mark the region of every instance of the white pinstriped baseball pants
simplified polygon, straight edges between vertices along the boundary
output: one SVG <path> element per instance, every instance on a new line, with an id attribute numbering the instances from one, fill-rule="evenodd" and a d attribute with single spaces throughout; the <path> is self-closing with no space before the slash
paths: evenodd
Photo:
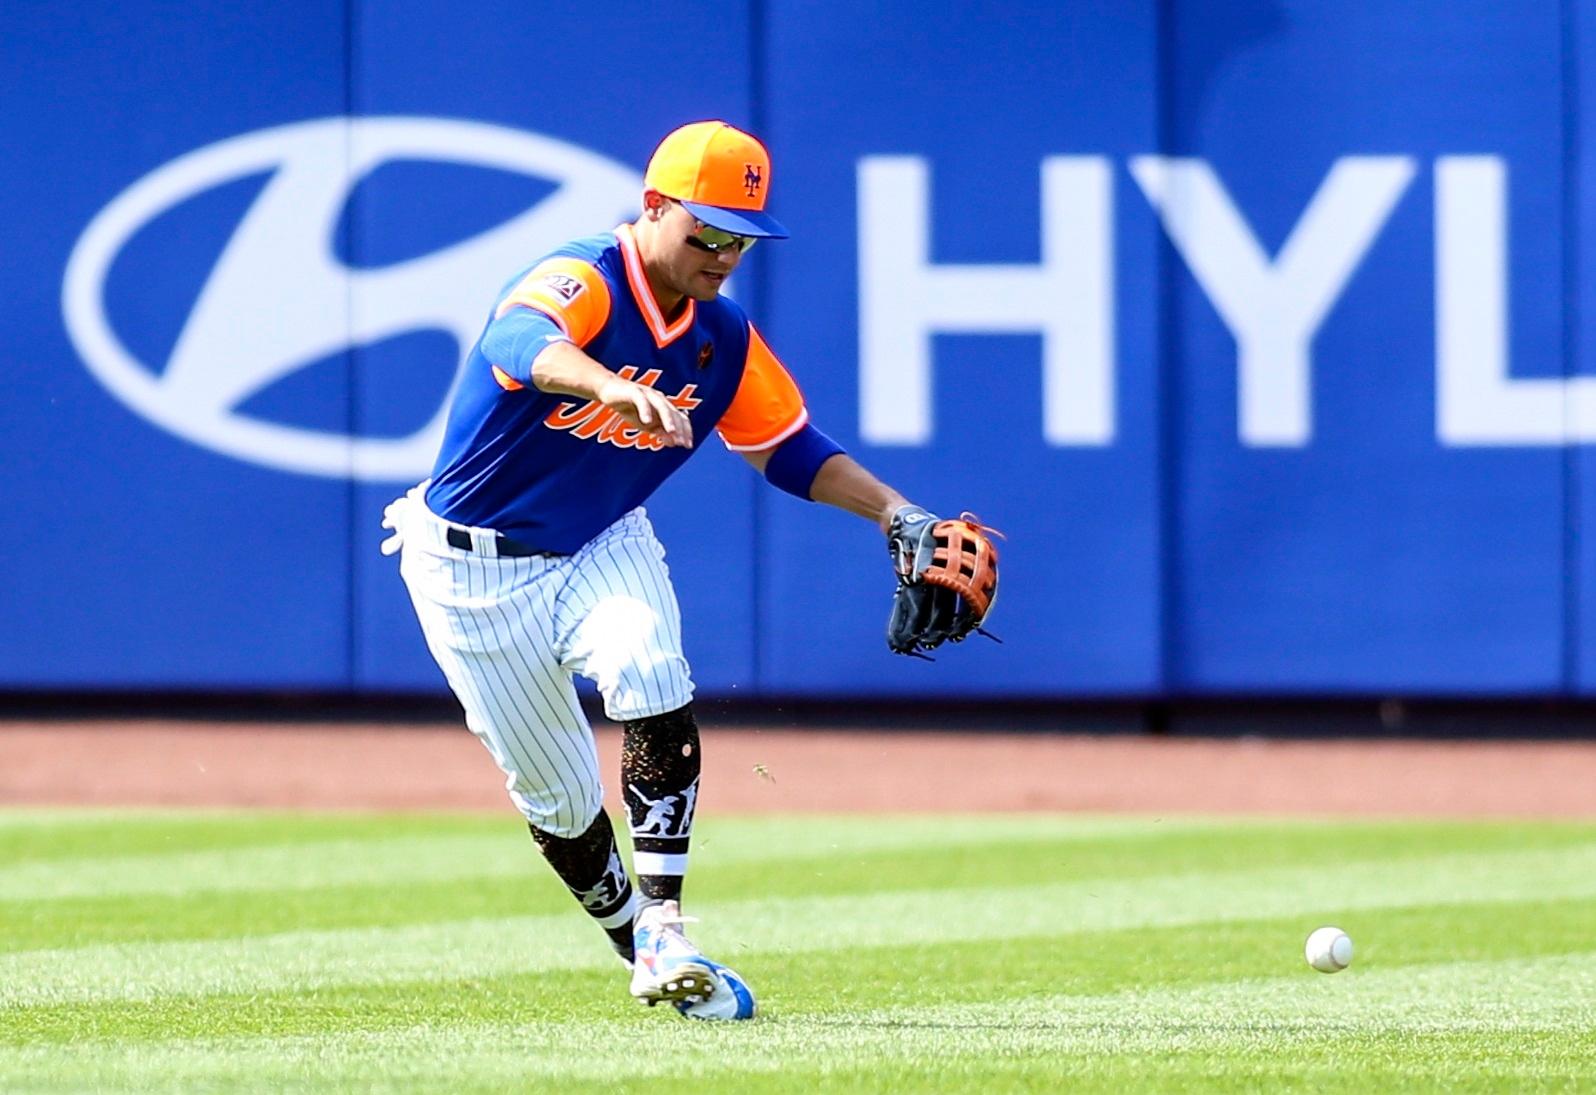
<path id="1" fill-rule="evenodd" d="M 490 530 L 468 529 L 479 552 L 452 547 L 445 538 L 450 525 L 427 510 L 419 487 L 408 495 L 400 569 L 430 650 L 463 707 L 469 728 L 482 740 L 505 775 L 510 799 L 534 827 L 557 836 L 574 837 L 586 831 L 602 808 L 603 790 L 592 732 L 574 690 L 573 675 L 583 674 L 598 686 L 608 718 L 623 722 L 677 710 L 691 701 L 694 686 L 681 647 L 680 613 L 660 544 L 642 507 L 630 511 L 572 556 L 497 557 Z"/>

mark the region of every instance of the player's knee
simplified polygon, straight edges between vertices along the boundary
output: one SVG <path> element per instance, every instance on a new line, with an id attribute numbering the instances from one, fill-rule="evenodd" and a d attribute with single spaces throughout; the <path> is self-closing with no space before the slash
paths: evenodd
<path id="1" fill-rule="evenodd" d="M 655 726 L 661 720 L 671 720 L 689 705 L 692 692 L 691 675 L 685 658 L 678 653 L 656 651 L 645 657 L 632 656 L 623 662 L 615 664 L 612 672 L 595 674 L 594 678 L 603 697 L 605 713 L 612 720 L 630 726 L 635 723 Z M 665 702 L 678 704 L 677 709 L 664 715 L 639 717 L 634 713 L 658 705 L 663 697 Z"/>
<path id="2" fill-rule="evenodd" d="M 602 809 L 603 792 L 601 785 L 576 789 L 546 789 L 534 795 L 513 787 L 510 793 L 512 801 L 533 829 L 561 839 L 571 839 L 581 836 L 591 828 Z"/>

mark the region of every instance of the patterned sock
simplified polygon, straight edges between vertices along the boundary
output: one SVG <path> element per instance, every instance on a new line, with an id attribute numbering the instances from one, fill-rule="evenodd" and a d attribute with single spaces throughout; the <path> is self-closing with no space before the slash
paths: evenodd
<path id="1" fill-rule="evenodd" d="M 644 907 L 668 900 L 680 900 L 701 768 L 699 733 L 690 705 L 673 712 L 625 722 L 622 756 L 623 799 L 628 811 L 639 888 Z"/>
<path id="2" fill-rule="evenodd" d="M 602 809 L 587 831 L 575 838 L 561 838 L 528 825 L 533 838 L 551 866 L 588 913 L 606 933 L 613 949 L 628 963 L 633 961 L 632 925 L 636 907 L 635 894 L 621 858 L 609 817 Z"/>

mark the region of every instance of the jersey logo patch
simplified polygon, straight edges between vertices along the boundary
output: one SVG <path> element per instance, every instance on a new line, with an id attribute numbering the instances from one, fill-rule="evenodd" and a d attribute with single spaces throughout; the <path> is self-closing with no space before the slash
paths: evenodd
<path id="1" fill-rule="evenodd" d="M 580 279 L 566 274 L 553 273 L 541 278 L 541 284 L 549 288 L 554 294 L 567 303 L 571 302 L 586 288 Z"/>
<path id="2" fill-rule="evenodd" d="M 665 447 L 663 441 L 629 425 L 613 411 L 595 399 L 582 404 L 562 403 L 545 418 L 545 426 L 558 431 L 567 431 L 584 440 L 593 440 L 600 444 L 612 444 L 619 448 L 658 451 Z M 620 378 L 653 388 L 663 372 L 652 368 L 639 376 L 637 366 L 624 366 L 619 371 Z M 703 401 L 695 397 L 697 384 L 689 384 L 667 400 L 688 414 Z"/>

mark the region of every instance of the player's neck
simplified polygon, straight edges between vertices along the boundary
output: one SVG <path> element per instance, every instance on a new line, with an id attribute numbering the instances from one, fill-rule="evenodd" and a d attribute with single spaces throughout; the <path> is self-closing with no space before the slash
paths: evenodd
<path id="1" fill-rule="evenodd" d="M 655 238 L 651 227 L 644 222 L 633 225 L 633 234 L 647 285 L 663 318 L 668 322 L 674 320 L 685 305 L 686 295 L 672 288 L 664 278 L 654 251 Z"/>
<path id="2" fill-rule="evenodd" d="M 655 272 L 645 260 L 644 265 L 645 278 L 661 314 L 667 322 L 674 320 L 685 305 L 686 295 L 672 290 L 663 284 Z"/>

